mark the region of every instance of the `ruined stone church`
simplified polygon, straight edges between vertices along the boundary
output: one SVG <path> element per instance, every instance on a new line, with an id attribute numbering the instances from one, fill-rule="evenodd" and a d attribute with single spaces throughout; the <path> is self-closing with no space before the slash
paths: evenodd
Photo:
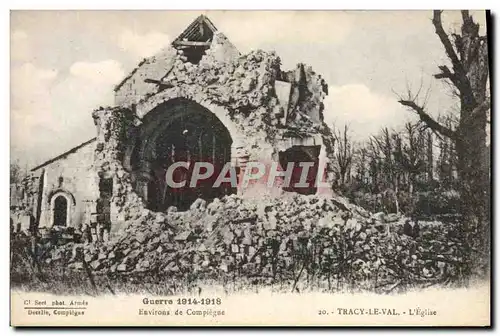
<path id="1" fill-rule="evenodd" d="M 105 216 L 111 224 L 112 231 L 124 226 L 136 214 L 144 211 L 164 212 L 169 209 L 186 210 L 198 197 L 208 201 L 232 193 L 249 196 L 252 191 L 224 186 L 217 188 L 199 186 L 180 190 L 169 190 L 165 183 L 165 171 L 175 160 L 209 161 L 219 168 L 230 162 L 240 177 L 249 161 L 276 162 L 283 168 L 289 162 L 313 162 L 314 167 L 329 166 L 332 144 L 331 132 L 323 121 L 324 99 L 327 93 L 327 83 L 307 65 L 298 64 L 294 70 L 282 71 L 280 59 L 275 53 L 258 50 L 242 55 L 205 15 L 201 15 L 180 34 L 173 42 L 156 55 L 145 59 L 116 86 L 114 106 L 95 110 L 92 114 L 97 136 L 33 168 L 16 194 L 14 207 L 32 213 L 39 228 L 50 228 L 55 226 L 80 228 L 83 224 L 91 222 L 96 214 Z M 305 188 L 286 188 L 279 192 L 317 193 L 315 185 Z M 257 189 L 257 195 L 272 192 L 267 188 Z"/>

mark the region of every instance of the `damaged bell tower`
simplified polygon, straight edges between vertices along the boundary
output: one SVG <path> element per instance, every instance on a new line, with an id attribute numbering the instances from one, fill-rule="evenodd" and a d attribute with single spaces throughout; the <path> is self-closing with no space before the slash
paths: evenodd
<path id="1" fill-rule="evenodd" d="M 214 35 L 217 30 L 211 21 L 203 15 L 201 15 L 180 35 L 172 42 L 172 46 L 176 49 L 183 52 L 186 61 L 197 65 L 205 53 L 206 50 L 210 48 Z"/>
<path id="2" fill-rule="evenodd" d="M 249 161 L 258 161 L 267 164 L 277 161 L 283 170 L 289 162 L 313 162 L 312 174 L 321 166 L 329 168 L 329 157 L 332 153 L 332 135 L 323 121 L 324 99 L 327 93 L 327 83 L 308 66 L 301 64 L 291 71 L 281 71 L 281 60 L 275 53 L 256 50 L 243 56 L 206 16 L 201 15 L 169 45 L 155 55 L 145 59 L 115 87 L 115 106 L 93 111 L 93 117 L 98 131 L 94 166 L 100 183 L 109 182 L 106 195 L 109 199 L 112 222 L 127 221 L 144 211 L 163 212 L 173 206 L 180 210 L 187 209 L 198 197 L 209 200 L 232 193 L 244 195 L 274 193 L 265 185 L 256 185 L 248 189 L 225 186 L 214 188 L 209 184 L 178 190 L 170 190 L 165 181 L 165 171 L 176 161 L 210 161 L 217 170 L 230 163 L 241 177 Z M 316 188 L 312 185 L 306 188 L 285 188 L 279 192 L 317 193 Z M 293 174 L 292 181 L 299 178 Z M 191 174 L 186 170 L 180 174 Z"/>

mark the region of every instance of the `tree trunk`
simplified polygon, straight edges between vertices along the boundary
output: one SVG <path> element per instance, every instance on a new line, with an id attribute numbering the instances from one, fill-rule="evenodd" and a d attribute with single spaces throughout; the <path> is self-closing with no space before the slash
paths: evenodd
<path id="1" fill-rule="evenodd" d="M 488 81 L 489 74 L 488 57 L 488 46 L 486 36 L 479 36 L 479 25 L 474 22 L 472 17 L 467 10 L 462 11 L 462 19 L 461 34 L 452 34 L 453 40 L 444 30 L 441 19 L 441 11 L 436 10 L 432 21 L 438 36 L 452 65 L 452 70 L 446 65 L 438 66 L 441 72 L 433 76 L 437 79 L 444 79 L 453 85 L 460 99 L 460 108 L 459 123 L 455 130 L 434 120 L 424 107 L 416 103 L 418 95 L 398 101 L 404 106 L 411 108 L 429 128 L 445 137 L 452 139 L 454 143 L 457 156 L 457 169 L 461 199 L 462 226 L 463 242 L 472 247 L 478 247 L 480 253 L 479 258 L 489 263 L 490 241 L 490 215 L 489 154 L 486 143 L 487 112 L 490 108 Z M 473 250 L 469 249 L 465 252 L 471 257 L 469 266 L 478 266 L 477 260 L 471 256 Z"/>
<path id="2" fill-rule="evenodd" d="M 489 253 L 489 239 L 490 227 L 489 216 L 490 208 L 489 185 L 489 169 L 487 157 L 486 136 L 486 113 L 489 108 L 488 91 L 487 85 L 489 73 L 488 62 L 488 48 L 486 40 L 478 35 L 479 25 L 473 22 L 472 18 L 467 11 L 462 11 L 463 20 L 462 35 L 456 41 L 457 46 L 461 46 L 459 50 L 460 58 L 468 83 L 469 94 L 461 94 L 460 99 L 461 110 L 459 125 L 457 131 L 457 137 L 455 141 L 458 159 L 458 165 L 457 169 L 461 180 L 462 204 L 464 212 L 467 216 L 466 221 L 473 227 L 466 228 L 477 234 L 480 241 L 479 246 L 484 248 L 483 252 Z"/>
<path id="3" fill-rule="evenodd" d="M 427 181 L 432 183 L 433 179 L 433 166 L 434 168 L 433 161 L 433 148 L 432 135 L 429 131 L 427 134 L 427 151 L 426 156 L 427 156 L 426 160 L 427 174 Z"/>
<path id="4" fill-rule="evenodd" d="M 489 220 L 490 204 L 489 181 L 489 170 L 487 156 L 488 154 L 486 146 L 486 133 L 485 129 L 486 123 L 479 120 L 465 125 L 461 125 L 460 131 L 461 135 L 455 142 L 457 157 L 457 170 L 461 183 L 459 184 L 460 188 L 462 212 L 465 216 L 463 223 L 465 231 L 476 235 L 481 242 L 480 245 L 487 249 L 489 248 Z"/>
<path id="5" fill-rule="evenodd" d="M 398 198 L 399 190 L 399 184 L 398 180 L 396 180 L 395 191 L 395 197 L 396 213 L 398 214 L 400 213 L 399 202 Z"/>

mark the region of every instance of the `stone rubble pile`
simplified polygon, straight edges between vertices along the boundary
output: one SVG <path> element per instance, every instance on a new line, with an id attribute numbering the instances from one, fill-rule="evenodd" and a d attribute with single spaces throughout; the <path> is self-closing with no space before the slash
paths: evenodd
<path id="1" fill-rule="evenodd" d="M 202 199 L 195 201 L 188 212 L 178 212 L 173 208 L 166 213 L 156 213 L 146 210 L 113 240 L 98 244 L 68 244 L 56 248 L 45 262 L 63 261 L 72 269 L 84 269 L 87 265 L 95 274 L 152 274 L 183 279 L 220 279 L 226 277 L 240 277 L 252 281 L 270 282 L 296 279 L 299 275 L 306 277 L 315 276 L 324 280 L 345 279 L 359 283 L 376 279 L 396 282 L 403 278 L 425 280 L 445 279 L 446 268 L 460 261 L 456 244 L 449 245 L 443 238 L 446 233 L 441 225 L 430 225 L 426 227 L 421 237 L 413 237 L 403 234 L 403 223 L 408 220 L 396 215 L 372 214 L 339 198 L 326 199 L 315 196 L 305 196 L 296 194 L 287 198 L 252 201 L 233 195 L 217 199 L 208 204 Z"/>
<path id="2" fill-rule="evenodd" d="M 327 86 L 324 80 L 309 67 L 302 64 L 297 65 L 296 69 L 286 72 L 281 70 L 281 60 L 275 53 L 256 50 L 242 56 L 222 34 L 216 34 L 211 46 L 197 64 L 190 63 L 182 51 L 169 46 L 160 55 L 149 58 L 124 82 L 137 82 L 134 90 L 124 90 L 122 95 L 133 95 L 134 109 L 127 105 L 98 109 L 92 113 L 98 130 L 98 135 L 93 168 L 101 178 L 113 178 L 112 219 L 119 224 L 112 227 L 127 226 L 129 222 L 139 219 L 145 207 L 134 187 L 137 177 L 130 173 L 132 162 L 123 159 L 129 157 L 139 130 L 136 113 L 140 114 L 152 107 L 179 97 L 224 108 L 229 119 L 236 123 L 238 146 L 234 152 L 234 156 L 247 160 L 274 155 L 288 142 L 283 139 L 291 138 L 312 140 L 320 136 L 325 147 L 328 159 L 332 161 L 333 145 L 333 136 L 321 117 L 324 99 L 327 93 Z M 278 97 L 277 91 L 277 81 L 289 86 L 291 94 Z M 327 165 L 327 182 L 333 176 L 332 165 Z M 156 84 L 144 84 L 144 80 L 154 80 Z M 143 66 L 150 69 L 142 71 Z"/>

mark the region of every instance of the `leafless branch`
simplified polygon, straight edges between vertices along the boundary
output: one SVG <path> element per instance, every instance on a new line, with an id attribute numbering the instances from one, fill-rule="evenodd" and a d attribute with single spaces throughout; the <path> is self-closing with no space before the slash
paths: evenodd
<path id="1" fill-rule="evenodd" d="M 435 28 L 436 33 L 438 36 L 445 49 L 446 53 L 452 64 L 453 72 L 452 72 L 445 66 L 440 66 L 441 73 L 435 75 L 435 78 L 442 79 L 449 79 L 459 91 L 462 97 L 473 104 L 476 104 L 475 98 L 465 69 L 450 40 L 443 28 L 441 18 L 441 10 L 435 10 L 432 22 Z M 462 36 L 455 34 L 454 37 L 457 50 L 462 51 Z M 466 25 L 469 20 L 473 25 L 472 19 L 467 13 L 462 12 L 464 23 L 462 31 Z"/>
<path id="2" fill-rule="evenodd" d="M 451 61 L 455 72 L 463 71 L 462 65 L 457 54 L 456 53 L 450 40 L 448 36 L 444 30 L 442 25 L 441 16 L 442 10 L 435 10 L 432 21 L 435 28 L 436 33 L 440 39 L 440 40 L 444 47 L 447 55 Z"/>
<path id="3" fill-rule="evenodd" d="M 442 125 L 435 120 L 426 112 L 424 108 L 420 106 L 413 100 L 399 100 L 400 104 L 411 109 L 419 115 L 420 120 L 426 124 L 430 129 L 434 130 L 447 137 L 454 139 L 456 138 L 456 133 L 452 130 Z"/>
<path id="4" fill-rule="evenodd" d="M 455 74 L 451 72 L 449 68 L 445 65 L 438 66 L 438 68 L 442 71 L 439 73 L 434 75 L 435 78 L 438 79 L 450 79 L 453 83 L 457 79 Z"/>
<path id="5" fill-rule="evenodd" d="M 423 107 L 425 108 L 428 102 L 430 96 L 431 90 L 431 85 L 429 85 L 427 89 L 426 93 L 424 97 L 423 103 Z"/>

